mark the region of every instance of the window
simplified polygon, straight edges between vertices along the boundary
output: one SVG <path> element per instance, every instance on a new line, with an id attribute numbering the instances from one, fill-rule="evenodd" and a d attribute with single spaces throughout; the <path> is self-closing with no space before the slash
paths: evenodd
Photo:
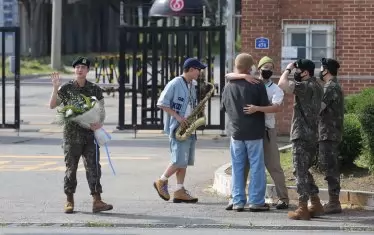
<path id="1" fill-rule="evenodd" d="M 282 62 L 281 66 L 283 71 L 288 64 L 300 58 L 309 59 L 313 61 L 316 66 L 316 70 L 320 70 L 319 69 L 321 65 L 319 60 L 323 57 L 334 57 L 334 52 L 333 48 L 334 44 L 334 25 L 330 24 L 285 24 L 284 27 L 282 54 Z"/>

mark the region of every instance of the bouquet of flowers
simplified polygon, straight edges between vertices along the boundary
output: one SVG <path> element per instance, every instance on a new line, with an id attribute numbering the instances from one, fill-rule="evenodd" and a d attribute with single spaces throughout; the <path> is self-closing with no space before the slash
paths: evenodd
<path id="1" fill-rule="evenodd" d="M 88 97 L 82 94 L 79 96 L 72 98 L 74 99 L 69 100 L 69 104 L 64 106 L 57 110 L 57 124 L 64 125 L 69 122 L 75 122 L 84 128 L 90 129 L 90 124 L 100 122 L 101 117 L 104 113 L 104 106 L 103 102 L 98 101 L 95 96 Z M 94 131 L 96 141 L 100 146 L 105 145 L 109 140 L 110 142 L 111 137 L 102 127 Z"/>

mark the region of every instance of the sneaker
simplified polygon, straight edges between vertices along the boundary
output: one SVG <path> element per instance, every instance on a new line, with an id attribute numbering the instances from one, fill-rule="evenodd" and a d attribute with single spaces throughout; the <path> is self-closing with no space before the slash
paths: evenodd
<path id="1" fill-rule="evenodd" d="M 174 197 L 173 202 L 176 203 L 183 203 L 181 202 L 188 203 L 196 203 L 198 202 L 198 198 L 191 196 L 189 192 L 184 188 L 182 188 L 174 192 Z"/>
<path id="2" fill-rule="evenodd" d="M 166 201 L 170 200 L 170 195 L 168 191 L 168 180 L 164 181 L 163 181 L 160 179 L 159 179 L 153 183 L 154 187 L 156 190 L 158 194 L 162 199 Z"/>
<path id="3" fill-rule="evenodd" d="M 232 202 L 229 202 L 225 209 L 226 210 L 233 210 L 233 206 Z"/>
<path id="4" fill-rule="evenodd" d="M 239 212 L 245 211 L 244 210 L 244 205 L 238 204 L 240 205 L 233 205 L 232 210 Z"/>
<path id="5" fill-rule="evenodd" d="M 278 200 L 277 204 L 275 205 L 276 209 L 280 210 L 283 209 L 288 209 L 289 207 L 288 203 L 285 202 L 281 200 Z"/>
<path id="6" fill-rule="evenodd" d="M 269 205 L 265 203 L 264 205 L 251 205 L 249 206 L 249 210 L 252 212 L 257 212 L 266 211 L 270 210 L 270 206 Z"/>

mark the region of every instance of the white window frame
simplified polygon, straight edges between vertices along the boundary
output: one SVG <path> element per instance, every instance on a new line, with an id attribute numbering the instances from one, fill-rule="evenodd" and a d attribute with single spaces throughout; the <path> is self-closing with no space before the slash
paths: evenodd
<path id="1" fill-rule="evenodd" d="M 333 58 L 334 52 L 334 37 L 335 39 L 334 25 L 330 24 L 296 24 L 288 23 L 284 25 L 283 43 L 283 47 L 284 46 L 291 46 L 291 33 L 298 33 L 298 32 L 306 34 L 306 59 L 312 60 L 311 55 L 312 57 L 312 44 L 311 40 L 313 31 L 327 31 L 327 39 L 326 46 L 327 50 L 326 55 L 328 57 Z M 285 59 L 281 58 L 281 67 L 283 71 L 289 63 L 293 62 L 293 60 Z M 316 71 L 320 70 L 319 66 Z"/>

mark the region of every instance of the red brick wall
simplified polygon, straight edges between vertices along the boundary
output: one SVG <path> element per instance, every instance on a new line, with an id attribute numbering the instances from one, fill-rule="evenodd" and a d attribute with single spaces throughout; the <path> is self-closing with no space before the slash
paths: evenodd
<path id="1" fill-rule="evenodd" d="M 336 20 L 336 29 L 335 34 L 336 42 L 335 51 L 336 59 L 340 62 L 341 66 L 339 75 L 342 86 L 346 95 L 359 92 L 362 88 L 374 86 L 374 68 L 373 64 L 374 58 L 374 0 L 347 0 L 343 1 L 329 0 L 251 0 L 242 0 L 242 51 L 251 53 L 257 62 L 263 56 L 267 55 L 271 57 L 275 60 L 276 70 L 276 74 L 280 75 L 281 55 L 281 41 L 283 36 L 281 28 L 282 19 L 332 19 Z M 278 133 L 282 135 L 289 135 L 293 103 L 293 95 L 286 95 L 283 107 L 283 111 L 277 115 Z M 255 49 L 254 39 L 261 36 L 268 37 L 270 41 L 270 49 L 264 50 Z"/>

